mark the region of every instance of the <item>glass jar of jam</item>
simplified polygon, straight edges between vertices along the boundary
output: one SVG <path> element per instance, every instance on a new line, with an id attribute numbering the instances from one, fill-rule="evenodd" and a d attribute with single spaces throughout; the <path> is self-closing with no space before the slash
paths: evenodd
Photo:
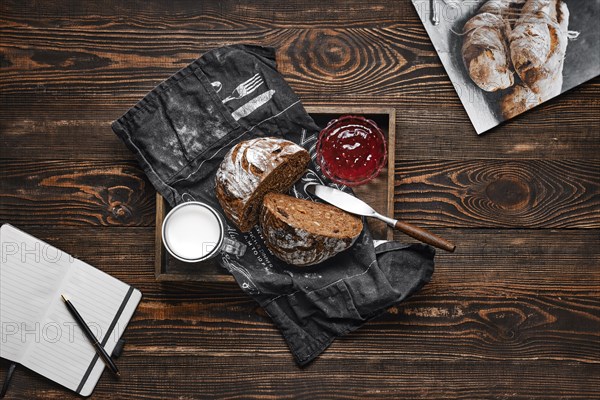
<path id="1" fill-rule="evenodd" d="M 358 116 L 347 115 L 329 122 L 326 128 L 320 132 L 316 147 L 316 160 L 324 175 L 334 182 L 343 184 L 347 186 L 355 186 L 367 183 L 378 175 L 385 164 L 387 159 L 387 149 L 385 137 L 380 128 L 371 120 Z"/>

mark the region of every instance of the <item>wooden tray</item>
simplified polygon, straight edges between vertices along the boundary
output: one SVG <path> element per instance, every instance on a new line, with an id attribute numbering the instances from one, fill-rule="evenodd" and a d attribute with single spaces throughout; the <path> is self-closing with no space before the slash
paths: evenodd
<path id="1" fill-rule="evenodd" d="M 331 120 L 345 114 L 361 115 L 376 122 L 386 136 L 388 145 L 388 163 L 377 178 L 367 184 L 354 188 L 355 194 L 368 203 L 376 210 L 387 215 L 393 216 L 394 210 L 393 198 L 394 192 L 395 138 L 395 109 L 387 108 L 331 107 L 305 107 L 309 113 L 320 127 L 324 127 Z M 157 193 L 156 204 L 155 257 L 155 273 L 157 281 L 192 281 L 215 282 L 233 282 L 234 278 L 221 267 L 215 259 L 200 263 L 185 263 L 171 257 L 163 246 L 161 234 L 162 223 L 170 208 L 162 196 Z M 371 218 L 367 221 L 375 239 L 392 239 L 392 230 L 382 222 Z"/>

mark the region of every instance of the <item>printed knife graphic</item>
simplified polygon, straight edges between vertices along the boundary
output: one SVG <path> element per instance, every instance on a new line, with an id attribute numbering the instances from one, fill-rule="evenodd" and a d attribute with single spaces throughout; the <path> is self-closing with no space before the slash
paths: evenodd
<path id="1" fill-rule="evenodd" d="M 250 114 L 257 109 L 269 101 L 273 96 L 276 91 L 274 90 L 270 90 L 257 96 L 246 103 L 234 111 L 232 114 L 233 117 L 236 121 Z"/>

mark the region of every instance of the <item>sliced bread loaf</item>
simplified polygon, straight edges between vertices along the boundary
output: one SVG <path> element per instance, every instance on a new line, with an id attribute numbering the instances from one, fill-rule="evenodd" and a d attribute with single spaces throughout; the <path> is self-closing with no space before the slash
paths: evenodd
<path id="1" fill-rule="evenodd" d="M 361 219 L 330 205 L 314 202 L 276 193 L 269 193 L 264 198 L 260 219 L 260 224 L 266 245 L 274 255 L 287 263 L 298 266 L 306 266 L 316 264 L 325 260 L 350 247 L 361 233 L 363 226 Z"/>
<path id="2" fill-rule="evenodd" d="M 290 141 L 273 137 L 266 137 L 240 142 L 229 151 L 222 162 L 216 174 L 216 196 L 226 215 L 242 232 L 246 232 L 257 224 L 260 210 L 264 195 L 269 192 L 280 192 L 287 191 L 304 173 L 310 160 L 309 153 L 302 147 Z"/>

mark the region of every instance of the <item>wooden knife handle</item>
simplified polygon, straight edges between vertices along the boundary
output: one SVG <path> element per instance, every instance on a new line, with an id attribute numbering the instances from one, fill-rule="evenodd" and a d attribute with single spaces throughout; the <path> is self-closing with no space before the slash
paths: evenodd
<path id="1" fill-rule="evenodd" d="M 454 252 L 456 246 L 450 242 L 426 230 L 410 224 L 401 221 L 397 221 L 394 226 L 394 228 L 399 230 L 408 235 L 418 240 L 449 252 Z"/>

